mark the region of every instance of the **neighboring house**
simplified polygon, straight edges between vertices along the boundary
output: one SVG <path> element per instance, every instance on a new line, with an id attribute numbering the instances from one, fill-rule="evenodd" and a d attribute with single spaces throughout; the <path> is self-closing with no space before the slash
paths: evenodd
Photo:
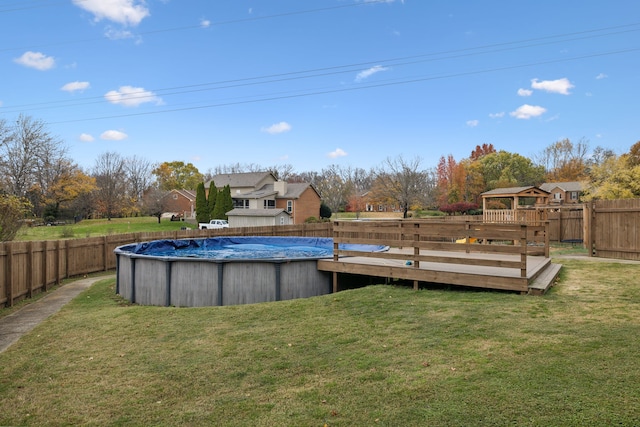
<path id="1" fill-rule="evenodd" d="M 346 206 L 345 211 L 348 212 L 401 212 L 398 206 L 399 205 L 383 203 L 373 197 L 371 191 L 364 191 L 355 198 L 350 199 Z"/>
<path id="2" fill-rule="evenodd" d="M 277 181 L 274 175 L 269 172 L 252 172 L 247 173 L 221 174 L 214 176 L 211 181 L 205 183 L 205 189 L 209 192 L 212 182 L 218 190 L 229 185 L 234 205 L 234 209 L 228 213 L 230 225 L 241 222 L 251 222 L 255 225 L 265 225 L 260 223 L 266 220 L 262 216 L 272 217 L 274 212 L 252 212 L 267 210 L 280 210 L 287 213 L 287 220 L 279 217 L 274 225 L 287 224 L 300 224 L 310 217 L 319 217 L 321 203 L 319 194 L 311 184 L 305 183 L 288 183 L 284 181 Z M 237 217 L 243 215 L 248 217 L 241 221 Z M 232 221 L 230 216 L 234 216 L 237 218 Z"/>
<path id="3" fill-rule="evenodd" d="M 235 208 L 227 213 L 230 228 L 241 227 L 269 226 L 284 225 L 292 224 L 290 215 L 283 209 L 249 209 Z"/>
<path id="4" fill-rule="evenodd" d="M 163 201 L 164 211 L 181 215 L 186 219 L 190 219 L 195 218 L 195 206 L 196 194 L 194 190 L 175 189 L 168 192 L 162 197 Z"/>
<path id="5" fill-rule="evenodd" d="M 581 197 L 583 193 L 584 187 L 581 182 L 562 182 L 558 183 L 545 183 L 540 186 L 540 188 L 550 193 L 549 200 L 549 205 L 557 205 L 578 204 L 582 202 Z"/>

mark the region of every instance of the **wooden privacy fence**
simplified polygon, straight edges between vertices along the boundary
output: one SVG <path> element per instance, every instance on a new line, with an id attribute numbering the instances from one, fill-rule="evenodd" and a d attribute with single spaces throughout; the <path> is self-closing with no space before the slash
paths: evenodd
<path id="1" fill-rule="evenodd" d="M 529 281 L 527 274 L 527 256 L 549 257 L 547 224 L 534 225 L 520 224 L 487 224 L 476 222 L 465 223 L 445 221 L 441 222 L 415 220 L 376 222 L 334 222 L 334 256 L 332 261 L 319 260 L 319 268 L 333 272 L 334 291 L 337 290 L 337 272 L 384 277 L 392 277 L 413 280 L 416 289 L 419 281 L 438 281 L 442 283 L 460 284 L 463 275 L 460 271 L 462 267 L 477 266 L 519 270 L 516 280 L 494 276 L 476 277 L 480 286 L 526 291 Z M 392 249 L 386 252 L 364 252 L 341 247 L 341 244 L 389 245 Z M 433 263 L 451 265 L 455 267 L 452 271 L 421 269 L 421 263 Z M 357 257 L 364 260 L 358 264 L 341 257 Z M 481 254 L 489 256 L 473 256 Z M 383 262 L 390 260 L 394 263 Z"/>
<path id="2" fill-rule="evenodd" d="M 585 204 L 585 223 L 586 246 L 588 250 L 589 256 L 634 260 L 640 260 L 640 199 L 624 199 L 620 200 L 599 200 Z"/>
<path id="3" fill-rule="evenodd" d="M 86 274 L 115 269 L 116 258 L 113 252 L 116 247 L 131 243 L 163 239 L 182 239 L 218 236 L 279 236 L 332 237 L 332 223 L 319 223 L 281 226 L 231 228 L 216 230 L 185 230 L 164 232 L 119 234 L 89 238 L 51 241 L 17 242 L 0 242 L 0 307 L 11 306 L 18 300 L 32 297 L 35 293 L 47 291 L 51 287 L 60 283 L 63 279 Z"/>

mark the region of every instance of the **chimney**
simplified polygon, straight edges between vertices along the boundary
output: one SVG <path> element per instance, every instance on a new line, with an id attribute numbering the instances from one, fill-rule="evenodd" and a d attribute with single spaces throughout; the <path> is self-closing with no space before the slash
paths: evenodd
<path id="1" fill-rule="evenodd" d="M 278 194 L 279 196 L 283 196 L 286 194 L 287 190 L 287 182 L 285 181 L 278 181 L 274 182 L 274 189 Z"/>

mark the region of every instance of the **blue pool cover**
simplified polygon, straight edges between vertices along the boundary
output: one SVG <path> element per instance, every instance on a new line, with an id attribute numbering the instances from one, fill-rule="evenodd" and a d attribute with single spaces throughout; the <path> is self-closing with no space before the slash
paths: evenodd
<path id="1" fill-rule="evenodd" d="M 147 256 L 168 257 L 181 257 L 230 260 L 239 259 L 290 259 L 313 258 L 328 258 L 333 256 L 333 238 L 276 237 L 251 237 L 219 237 L 203 239 L 171 240 L 160 240 L 122 246 L 116 249 L 124 253 Z M 366 252 L 379 252 L 388 250 L 389 246 L 377 245 L 341 244 L 339 249 Z"/>

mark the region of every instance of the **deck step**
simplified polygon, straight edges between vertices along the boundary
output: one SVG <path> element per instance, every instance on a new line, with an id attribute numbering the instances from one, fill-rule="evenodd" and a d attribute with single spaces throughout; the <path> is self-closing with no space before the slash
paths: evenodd
<path id="1" fill-rule="evenodd" d="M 562 267 L 562 265 L 560 264 L 549 263 L 543 272 L 540 273 L 536 278 L 529 286 L 529 293 L 535 295 L 542 295 L 552 286 Z"/>

